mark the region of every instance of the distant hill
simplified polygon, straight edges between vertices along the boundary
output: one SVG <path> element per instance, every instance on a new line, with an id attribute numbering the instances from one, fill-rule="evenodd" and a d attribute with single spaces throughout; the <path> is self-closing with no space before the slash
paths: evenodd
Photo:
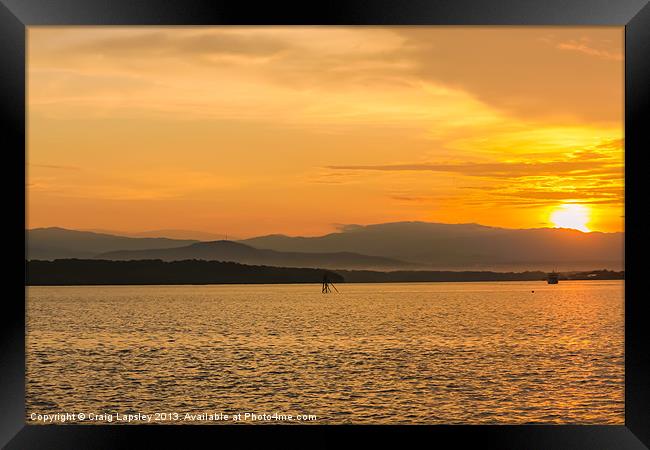
<path id="1" fill-rule="evenodd" d="M 624 264 L 624 233 L 584 233 L 576 230 L 548 228 L 532 229 L 509 229 L 484 226 L 476 224 L 446 224 L 422 222 L 397 222 L 362 226 L 358 225 L 346 226 L 342 231 L 317 237 L 292 237 L 281 235 L 270 235 L 238 241 L 258 248 L 289 252 L 300 252 L 347 251 L 417 263 L 423 268 L 448 269 L 473 268 L 503 270 L 588 270 L 597 267 L 616 270 L 622 269 Z"/>
<path id="2" fill-rule="evenodd" d="M 127 261 L 87 260 L 79 259 L 61 259 L 53 261 L 28 261 L 26 284 L 31 286 L 44 285 L 161 285 L 168 284 L 232 284 L 321 283 L 325 274 L 330 281 L 338 283 L 345 281 L 341 275 L 320 269 L 252 266 L 228 262 L 188 260 L 184 261 L 165 262 L 158 260 Z"/>
<path id="3" fill-rule="evenodd" d="M 204 260 L 230 261 L 244 264 L 265 265 L 288 267 L 347 268 L 352 269 L 358 268 L 391 269 L 413 267 L 413 265 L 394 259 L 370 256 L 343 251 L 339 252 L 308 253 L 296 252 L 284 252 L 255 248 L 241 243 L 224 240 L 211 242 L 201 242 L 182 247 L 143 250 L 115 251 L 100 254 L 95 257 L 96 259 L 119 260 L 134 260 L 157 259 L 168 261 L 193 259 Z"/>
<path id="4" fill-rule="evenodd" d="M 136 238 L 84 231 L 69 230 L 63 228 L 53 227 L 51 228 L 38 228 L 26 231 L 26 250 L 28 259 L 37 259 L 48 260 L 60 258 L 85 258 L 94 256 L 101 253 L 118 249 L 131 250 L 140 250 L 158 248 L 170 248 L 189 245 L 199 241 L 193 240 L 180 240 L 164 238 Z"/>
<path id="5" fill-rule="evenodd" d="M 339 232 L 316 237 L 292 237 L 281 235 L 269 235 L 238 241 L 219 241 L 201 242 L 197 240 L 143 237 L 139 238 L 57 228 L 43 228 L 26 231 L 28 259 L 84 258 L 181 260 L 192 259 L 231 261 L 242 263 L 294 267 L 319 267 L 335 269 L 394 270 L 440 270 L 551 271 L 591 270 L 595 268 L 621 270 L 624 265 L 624 233 L 586 233 L 569 229 L 510 229 L 490 227 L 474 224 L 447 224 L 420 222 L 397 222 L 362 226 L 356 225 L 346 226 Z"/>
<path id="6" fill-rule="evenodd" d="M 201 231 L 174 229 L 166 229 L 152 230 L 137 232 L 130 232 L 99 229 L 89 229 L 84 231 L 130 237 L 142 237 L 165 238 L 200 241 L 211 241 L 223 239 L 227 237 L 226 235 Z"/>

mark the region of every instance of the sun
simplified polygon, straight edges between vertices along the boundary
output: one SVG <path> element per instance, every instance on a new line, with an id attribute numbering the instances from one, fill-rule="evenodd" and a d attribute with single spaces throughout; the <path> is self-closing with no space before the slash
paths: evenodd
<path id="1" fill-rule="evenodd" d="M 590 231 L 587 225 L 590 219 L 590 211 L 586 206 L 578 204 L 564 204 L 557 207 L 550 215 L 550 221 L 558 228 L 570 228 L 586 232 Z"/>

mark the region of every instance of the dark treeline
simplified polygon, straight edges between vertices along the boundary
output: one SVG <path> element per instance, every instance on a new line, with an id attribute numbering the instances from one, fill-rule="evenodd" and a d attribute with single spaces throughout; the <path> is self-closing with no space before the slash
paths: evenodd
<path id="1" fill-rule="evenodd" d="M 547 273 L 539 271 L 511 272 L 471 271 L 394 271 L 390 272 L 346 270 L 335 271 L 344 277 L 346 282 L 358 283 L 385 282 L 461 282 L 484 281 L 537 281 L 546 279 Z M 559 275 L 559 280 L 607 280 L 624 279 L 624 272 L 602 270 L 588 272 L 572 272 Z"/>
<path id="2" fill-rule="evenodd" d="M 27 262 L 27 285 L 143 285 L 166 284 L 252 284 L 321 283 L 325 274 L 329 281 L 336 283 L 349 282 L 353 283 L 392 282 L 460 282 L 483 281 L 538 281 L 546 279 L 547 273 L 539 271 L 512 272 L 472 271 L 396 271 L 388 272 L 357 270 L 335 270 L 245 265 L 232 262 L 189 260 L 165 262 L 160 260 L 139 260 L 123 261 L 76 259 L 59 259 L 52 261 L 33 260 Z M 559 280 L 605 280 L 624 279 L 624 271 L 597 270 L 599 271 L 562 273 Z"/>
<path id="3" fill-rule="evenodd" d="M 586 272 L 570 272 L 566 274 L 561 275 L 559 279 L 574 280 L 623 280 L 625 277 L 625 272 L 623 271 L 597 270 Z"/>
<path id="4" fill-rule="evenodd" d="M 321 283 L 325 274 L 331 282 L 344 282 L 343 277 L 331 271 L 320 269 L 275 267 L 246 265 L 230 262 L 191 260 L 165 262 L 158 260 L 111 261 L 107 260 L 60 259 L 52 261 L 43 261 L 39 260 L 27 261 L 26 285 L 142 285 L 165 284 L 245 284 L 300 283 Z"/>

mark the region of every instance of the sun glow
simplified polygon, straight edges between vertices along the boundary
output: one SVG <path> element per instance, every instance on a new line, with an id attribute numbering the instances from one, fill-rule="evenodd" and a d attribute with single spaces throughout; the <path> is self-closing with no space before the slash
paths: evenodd
<path id="1" fill-rule="evenodd" d="M 588 207 L 578 204 L 564 204 L 558 207 L 550 214 L 550 221 L 558 228 L 570 228 L 586 232 L 590 231 L 586 224 L 590 221 L 590 212 Z"/>

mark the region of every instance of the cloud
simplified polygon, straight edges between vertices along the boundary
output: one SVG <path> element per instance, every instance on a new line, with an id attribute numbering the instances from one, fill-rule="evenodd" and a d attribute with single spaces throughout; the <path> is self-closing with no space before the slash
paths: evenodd
<path id="1" fill-rule="evenodd" d="M 622 32 L 609 28 L 592 28 L 587 31 L 536 28 L 506 31 L 499 28 L 427 27 L 227 27 L 138 28 L 77 29 L 38 28 L 30 30 L 30 71 L 65 67 L 81 76 L 108 77 L 125 78 L 123 82 L 135 87 L 138 81 L 161 86 L 159 96 L 165 98 L 172 92 L 187 100 L 196 100 L 206 108 L 195 105 L 187 111 L 179 104 L 179 113 L 186 114 L 192 110 L 214 110 L 215 93 L 229 94 L 221 86 L 243 85 L 235 92 L 244 91 L 246 81 L 263 82 L 266 90 L 250 89 L 263 106 L 267 92 L 273 94 L 279 90 L 312 92 L 322 99 L 337 92 L 349 96 L 358 105 L 360 100 L 354 98 L 359 91 L 408 90 L 424 85 L 439 86 L 466 94 L 486 104 L 489 108 L 524 117 L 561 117 L 575 121 L 596 120 L 614 122 L 622 117 L 622 68 L 606 58 L 620 54 L 622 47 Z M 595 68 L 578 57 L 567 57 L 557 50 L 557 45 L 592 48 L 580 40 L 585 31 L 594 36 L 594 42 L 611 41 L 607 50 L 599 50 L 604 66 Z M 555 34 L 551 44 L 540 40 L 551 31 Z M 80 82 L 73 78 L 67 82 L 77 86 Z M 156 96 L 144 99 L 152 103 Z"/>
<path id="2" fill-rule="evenodd" d="M 167 168 L 159 168 L 137 171 L 132 170 L 119 173 L 105 173 L 100 170 L 86 170 L 65 178 L 45 177 L 31 177 L 34 184 L 30 189 L 35 192 L 64 197 L 122 201 L 135 200 L 161 200 L 188 197 L 197 193 L 216 193 L 230 191 L 239 187 L 244 184 L 243 180 L 219 176 L 206 172 Z"/>
<path id="3" fill-rule="evenodd" d="M 581 161 L 569 161 L 560 160 L 544 162 L 525 162 L 469 163 L 450 164 L 442 163 L 389 164 L 385 165 L 354 165 L 328 166 L 329 169 L 338 170 L 392 171 L 418 171 L 449 172 L 472 176 L 504 178 L 514 178 L 538 176 L 557 176 L 575 174 L 585 175 L 600 174 L 617 174 L 620 170 L 620 166 L 614 165 L 595 166 L 593 160 Z"/>
<path id="4" fill-rule="evenodd" d="M 623 66 L 616 59 L 623 49 L 623 28 L 601 27 L 580 28 L 530 27 L 506 30 L 500 27 L 475 27 L 470 33 L 465 27 L 443 27 L 432 30 L 422 27 L 403 27 L 396 31 L 406 37 L 410 56 L 416 63 L 416 72 L 421 78 L 465 90 L 491 106 L 518 117 L 546 119 L 551 118 L 574 122 L 612 122 L 621 120 L 623 112 Z M 590 35 L 593 42 L 607 47 L 601 50 L 598 58 L 581 58 L 575 51 L 557 50 L 558 43 L 579 42 L 584 35 Z"/>
<path id="5" fill-rule="evenodd" d="M 516 154 L 519 160 L 478 162 L 425 162 L 390 164 L 329 165 L 327 169 L 344 173 L 368 173 L 366 182 L 371 183 L 378 177 L 369 173 L 376 172 L 391 174 L 390 183 L 395 184 L 399 173 L 423 173 L 420 178 L 409 179 L 412 186 L 421 186 L 407 191 L 385 193 L 390 199 L 415 205 L 435 202 L 437 207 L 454 204 L 461 204 L 473 208 L 483 208 L 491 205 L 495 207 L 540 208 L 556 202 L 571 201 L 594 205 L 605 205 L 620 206 L 624 200 L 623 161 L 621 155 L 622 141 L 614 139 L 596 143 L 589 147 L 568 152 L 560 159 L 557 154 Z M 481 184 L 458 185 L 456 179 L 481 180 Z M 447 189 L 436 189 L 436 193 L 432 195 L 432 189 L 422 187 L 432 183 Z M 426 175 L 427 171 L 440 174 L 434 181 Z M 502 153 L 500 158 L 508 157 L 508 153 Z"/>
<path id="6" fill-rule="evenodd" d="M 408 202 L 425 202 L 431 200 L 431 198 L 430 197 L 420 196 L 398 195 L 394 195 L 390 197 L 394 200 Z"/>
<path id="7" fill-rule="evenodd" d="M 291 83 L 302 77 L 304 83 L 319 84 L 325 79 L 348 78 L 357 72 L 380 74 L 389 67 L 408 68 L 410 61 L 400 52 L 403 39 L 388 29 L 360 29 L 340 27 L 321 28 L 317 27 L 207 27 L 159 28 L 154 31 L 144 28 L 110 28 L 100 33 L 86 29 L 35 29 L 30 32 L 31 64 L 37 68 L 52 66 L 60 67 L 64 61 L 66 66 L 94 72 L 98 69 L 124 73 L 143 73 L 163 76 L 170 72 L 192 70 L 197 74 L 202 75 L 199 69 L 218 71 L 244 68 L 251 63 L 264 64 L 264 72 L 258 74 L 261 78 L 280 80 L 294 73 Z"/>
<path id="8" fill-rule="evenodd" d="M 555 190 L 528 188 L 516 189 L 510 192 L 497 192 L 493 194 L 499 196 L 524 198 L 528 199 L 551 200 L 589 200 L 591 203 L 596 201 L 600 203 L 606 202 L 621 203 L 621 188 L 611 188 L 607 190 L 583 189 Z"/>
<path id="9" fill-rule="evenodd" d="M 618 152 L 622 151 L 625 146 L 625 138 L 621 139 L 616 139 L 608 140 L 599 144 L 597 147 L 598 149 L 607 150 Z"/>
<path id="10" fill-rule="evenodd" d="M 72 166 L 61 165 L 43 164 L 35 164 L 31 163 L 33 164 L 29 164 L 29 166 L 33 167 L 49 169 L 60 170 L 72 170 L 77 171 L 82 169 L 80 167 Z"/>
<path id="11" fill-rule="evenodd" d="M 404 39 L 390 29 L 327 29 L 236 28 L 166 30 L 153 32 L 115 30 L 115 34 L 87 35 L 82 30 L 65 32 L 62 37 L 51 31 L 41 35 L 38 30 L 30 32 L 30 112 L 52 118 L 170 118 L 176 120 L 216 120 L 264 122 L 279 126 L 339 132 L 341 128 L 363 126 L 387 129 L 399 127 L 418 128 L 423 132 L 435 121 L 439 131 L 494 121 L 494 112 L 465 92 L 431 80 L 422 80 L 413 72 L 417 61 L 401 51 Z"/>
<path id="12" fill-rule="evenodd" d="M 364 225 L 352 224 L 333 224 L 338 231 L 343 232 L 351 232 L 360 231 L 364 229 L 365 227 Z"/>
<path id="13" fill-rule="evenodd" d="M 608 60 L 619 61 L 623 61 L 623 54 L 619 52 L 611 52 L 607 50 L 599 49 L 590 46 L 583 42 L 571 40 L 567 42 L 563 42 L 556 45 L 557 49 L 579 52 L 591 56 L 593 56 Z"/>
<path id="14" fill-rule="evenodd" d="M 459 153 L 455 159 L 459 159 L 463 162 L 451 162 L 421 161 L 410 163 L 377 164 L 327 165 L 326 169 L 348 173 L 356 171 L 401 172 L 432 172 L 449 173 L 472 177 L 481 177 L 497 179 L 524 179 L 528 182 L 553 179 L 564 181 L 568 179 L 581 180 L 592 178 L 605 178 L 612 175 L 618 180 L 623 170 L 622 148 L 623 139 L 603 139 L 593 142 L 593 136 L 591 145 L 575 149 L 558 146 L 548 153 L 529 153 L 516 150 L 484 153 L 489 157 L 489 161 L 463 161 L 463 156 Z M 498 148 L 499 137 L 484 139 Z M 572 138 L 564 136 L 563 139 L 572 142 Z M 545 130 L 537 130 L 543 137 Z M 544 143 L 540 140 L 539 144 L 543 147 Z"/>
<path id="15" fill-rule="evenodd" d="M 149 63 L 156 59 L 169 62 L 173 60 L 207 64 L 218 64 L 242 62 L 273 57 L 292 48 L 291 42 L 271 37 L 263 39 L 253 36 L 223 32 L 175 33 L 167 31 L 160 31 L 131 36 L 123 36 L 111 37 L 81 44 L 71 50 L 80 54 L 96 57 L 113 58 L 120 60 L 133 60 L 137 63 Z"/>

